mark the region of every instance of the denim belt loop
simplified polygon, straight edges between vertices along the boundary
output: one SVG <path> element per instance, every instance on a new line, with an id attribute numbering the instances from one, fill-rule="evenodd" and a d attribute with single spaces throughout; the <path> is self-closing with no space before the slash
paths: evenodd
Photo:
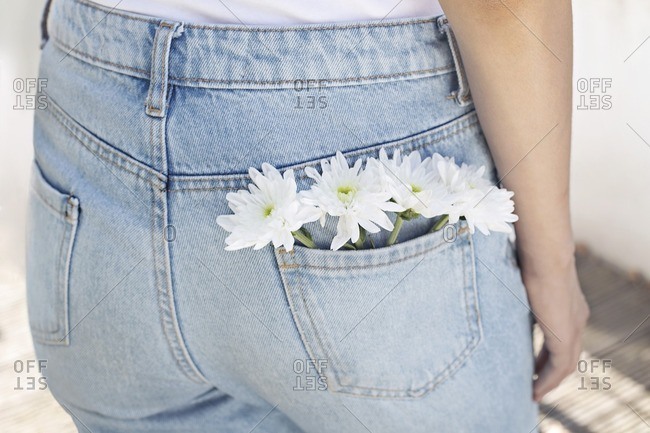
<path id="1" fill-rule="evenodd" d="M 439 17 L 437 22 L 439 30 L 445 34 L 447 38 L 452 55 L 456 72 L 459 89 L 451 93 L 451 97 L 453 97 L 460 106 L 465 106 L 471 104 L 472 102 L 469 85 L 467 79 L 457 42 L 456 38 L 446 16 L 443 15 Z"/>
<path id="2" fill-rule="evenodd" d="M 183 24 L 177 22 L 161 21 L 156 31 L 153 43 L 151 66 L 150 82 L 149 89 L 146 101 L 146 114 L 150 116 L 162 118 L 166 116 L 168 93 L 169 59 L 171 44 L 172 39 L 183 34 Z"/>

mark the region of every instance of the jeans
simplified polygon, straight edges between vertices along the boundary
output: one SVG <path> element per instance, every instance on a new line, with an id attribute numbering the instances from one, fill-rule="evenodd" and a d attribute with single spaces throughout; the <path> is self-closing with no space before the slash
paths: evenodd
<path id="1" fill-rule="evenodd" d="M 36 112 L 34 135 L 35 158 L 30 195 L 27 270 L 29 318 L 37 356 L 48 361 L 44 375 L 54 396 L 72 417 L 80 432 L 530 432 L 536 425 L 537 407 L 532 400 L 531 316 L 512 241 L 505 234 L 471 235 L 463 223 L 429 234 L 431 222 L 422 218 L 405 222 L 396 245 L 385 246 L 386 234 L 375 237 L 376 249 L 328 251 L 337 221 L 308 226 L 319 249 L 224 251 L 226 232 L 216 224 L 216 216 L 229 213 L 225 195 L 248 185 L 247 169 L 267 162 L 281 169 L 294 168 L 300 189 L 310 186 L 303 170 L 340 151 L 350 160 L 378 155 L 379 150 L 444 154 L 470 164 L 485 165 L 493 182 L 497 181 L 495 168 L 472 103 L 453 35 L 444 17 L 288 27 L 208 26 L 162 20 L 106 9 L 81 0 L 60 0 L 53 2 L 40 67 L 47 107 Z"/>

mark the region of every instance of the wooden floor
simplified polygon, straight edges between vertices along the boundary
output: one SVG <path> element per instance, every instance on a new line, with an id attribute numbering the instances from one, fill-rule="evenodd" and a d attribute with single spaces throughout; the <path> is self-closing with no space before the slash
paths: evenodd
<path id="1" fill-rule="evenodd" d="M 585 351 L 577 372 L 547 397 L 541 406 L 541 432 L 617 433 L 640 432 L 650 433 L 650 284 L 637 276 L 624 273 L 605 262 L 583 250 L 578 256 L 578 269 L 581 282 L 591 309 L 591 316 L 584 342 Z"/>
<path id="2" fill-rule="evenodd" d="M 650 432 L 650 284 L 618 270 L 584 251 L 577 256 L 580 277 L 593 313 L 585 339 L 585 351 L 580 371 L 568 379 L 545 399 L 541 406 L 539 429 L 545 433 L 578 432 L 611 433 Z M 24 385 L 29 374 L 17 373 L 14 368 L 14 361 L 34 359 L 28 330 L 24 297 L 24 283 L 19 276 L 3 274 L 0 270 L 0 385 L 0 433 L 66 433 L 75 431 L 70 418 L 56 405 L 48 391 L 15 390 L 20 379 Z"/>

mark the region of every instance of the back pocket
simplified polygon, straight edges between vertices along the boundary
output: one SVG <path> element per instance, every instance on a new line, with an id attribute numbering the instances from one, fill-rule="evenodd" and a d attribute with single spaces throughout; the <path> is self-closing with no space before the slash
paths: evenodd
<path id="1" fill-rule="evenodd" d="M 37 164 L 32 167 L 31 187 L 29 194 L 29 210 L 27 226 L 27 244 L 26 277 L 29 320 L 32 335 L 35 341 L 46 344 L 69 345 L 68 291 L 70 263 L 79 214 L 79 201 L 76 197 L 59 191 L 47 182 Z"/>
<path id="2" fill-rule="evenodd" d="M 308 355 L 322 367 L 320 372 L 330 391 L 370 397 L 413 398 L 424 396 L 457 372 L 475 349 L 481 338 L 481 326 L 475 278 L 473 242 L 465 224 L 461 223 L 456 236 L 446 240 L 447 229 L 388 247 L 355 251 L 343 250 L 319 250 L 296 246 L 292 252 L 277 248 L 276 256 L 294 319 Z"/>

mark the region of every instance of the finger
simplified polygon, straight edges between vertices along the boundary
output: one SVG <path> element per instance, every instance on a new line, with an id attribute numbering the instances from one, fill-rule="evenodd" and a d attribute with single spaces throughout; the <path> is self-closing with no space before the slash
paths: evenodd
<path id="1" fill-rule="evenodd" d="M 549 358 L 540 372 L 538 378 L 533 385 L 533 399 L 538 402 L 543 398 L 543 396 L 559 385 L 565 377 L 569 375 L 571 371 L 569 367 L 571 361 L 558 360 L 558 355 L 550 354 Z"/>

